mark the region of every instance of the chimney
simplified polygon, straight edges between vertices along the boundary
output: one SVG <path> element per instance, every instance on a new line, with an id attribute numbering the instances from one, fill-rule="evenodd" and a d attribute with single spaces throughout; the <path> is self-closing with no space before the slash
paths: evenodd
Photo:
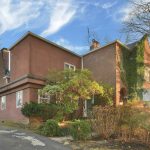
<path id="1" fill-rule="evenodd" d="M 6 83 L 9 83 L 10 77 L 10 52 L 7 48 L 3 48 L 4 49 L 1 49 L 2 62 L 3 68 L 3 78 L 5 79 Z"/>
<path id="2" fill-rule="evenodd" d="M 91 51 L 100 47 L 100 43 L 94 39 L 93 38 L 92 43 L 90 47 L 90 49 Z"/>

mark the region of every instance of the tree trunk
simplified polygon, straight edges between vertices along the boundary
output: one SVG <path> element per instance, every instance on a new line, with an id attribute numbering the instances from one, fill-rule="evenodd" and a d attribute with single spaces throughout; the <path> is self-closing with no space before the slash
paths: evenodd
<path id="1" fill-rule="evenodd" d="M 83 117 L 83 107 L 84 105 L 83 100 L 79 99 L 78 104 L 79 107 L 77 111 L 76 109 L 75 116 L 76 117 L 74 118 L 79 119 Z"/>

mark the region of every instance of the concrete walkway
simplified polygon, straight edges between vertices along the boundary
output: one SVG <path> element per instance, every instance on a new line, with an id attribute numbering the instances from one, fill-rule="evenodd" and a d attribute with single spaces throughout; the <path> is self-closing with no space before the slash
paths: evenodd
<path id="1" fill-rule="evenodd" d="M 10 128 L 6 127 L 1 127 L 0 125 L 0 150 L 70 150 L 72 149 L 59 143 L 51 140 L 47 138 L 28 131 L 17 129 Z"/>

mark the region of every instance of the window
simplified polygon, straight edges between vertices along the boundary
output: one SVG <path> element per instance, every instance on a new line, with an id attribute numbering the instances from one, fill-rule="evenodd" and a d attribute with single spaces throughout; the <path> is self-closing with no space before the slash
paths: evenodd
<path id="1" fill-rule="evenodd" d="M 65 63 L 64 65 L 64 69 L 71 69 L 75 70 L 76 67 L 74 67 L 76 66 L 68 63 Z"/>
<path id="2" fill-rule="evenodd" d="M 145 67 L 145 80 L 148 82 L 150 82 L 150 67 Z"/>
<path id="3" fill-rule="evenodd" d="M 2 96 L 1 99 L 1 110 L 5 110 L 6 108 L 6 96 Z"/>
<path id="4" fill-rule="evenodd" d="M 38 94 L 38 103 L 50 103 L 51 98 L 50 95 L 45 95 L 47 94 L 43 95 Z M 38 91 L 38 93 L 39 93 L 39 92 Z"/>
<path id="5" fill-rule="evenodd" d="M 146 101 L 150 101 L 150 89 L 148 89 L 144 91 L 143 94 L 143 100 Z"/>
<path id="6" fill-rule="evenodd" d="M 23 91 L 20 91 L 16 92 L 16 108 L 21 108 L 23 104 Z"/>

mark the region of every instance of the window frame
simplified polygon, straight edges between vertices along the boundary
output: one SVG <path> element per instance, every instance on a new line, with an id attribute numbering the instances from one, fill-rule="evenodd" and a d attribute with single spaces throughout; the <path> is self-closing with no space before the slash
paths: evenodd
<path id="1" fill-rule="evenodd" d="M 2 112 L 4 110 L 6 110 L 6 100 L 6 96 L 2 96 L 1 98 L 1 108 Z M 4 103 L 5 101 L 5 106 L 4 104 L 5 108 L 2 107 L 3 105 L 2 104 L 2 100 L 5 100 Z M 4 98 L 5 99 L 3 99 L 3 98 Z"/>
<path id="2" fill-rule="evenodd" d="M 73 69 L 75 71 L 76 70 L 76 66 L 72 64 L 65 62 L 64 65 L 64 69 Z M 66 65 L 70 66 L 67 68 L 65 68 L 65 64 Z M 72 67 L 74 68 L 71 68 Z"/>
<path id="3" fill-rule="evenodd" d="M 47 94 L 48 95 L 44 94 L 46 95 L 40 95 L 39 92 L 40 89 L 38 89 L 38 103 L 44 103 L 42 102 L 49 103 L 51 102 L 51 96 Z"/>
<path id="4" fill-rule="evenodd" d="M 16 108 L 22 108 L 23 104 L 23 90 L 19 90 L 21 91 L 17 91 L 16 94 Z M 20 94 L 21 101 L 21 105 L 18 106 L 17 103 L 18 105 L 18 99 L 19 95 L 17 94 Z"/>

